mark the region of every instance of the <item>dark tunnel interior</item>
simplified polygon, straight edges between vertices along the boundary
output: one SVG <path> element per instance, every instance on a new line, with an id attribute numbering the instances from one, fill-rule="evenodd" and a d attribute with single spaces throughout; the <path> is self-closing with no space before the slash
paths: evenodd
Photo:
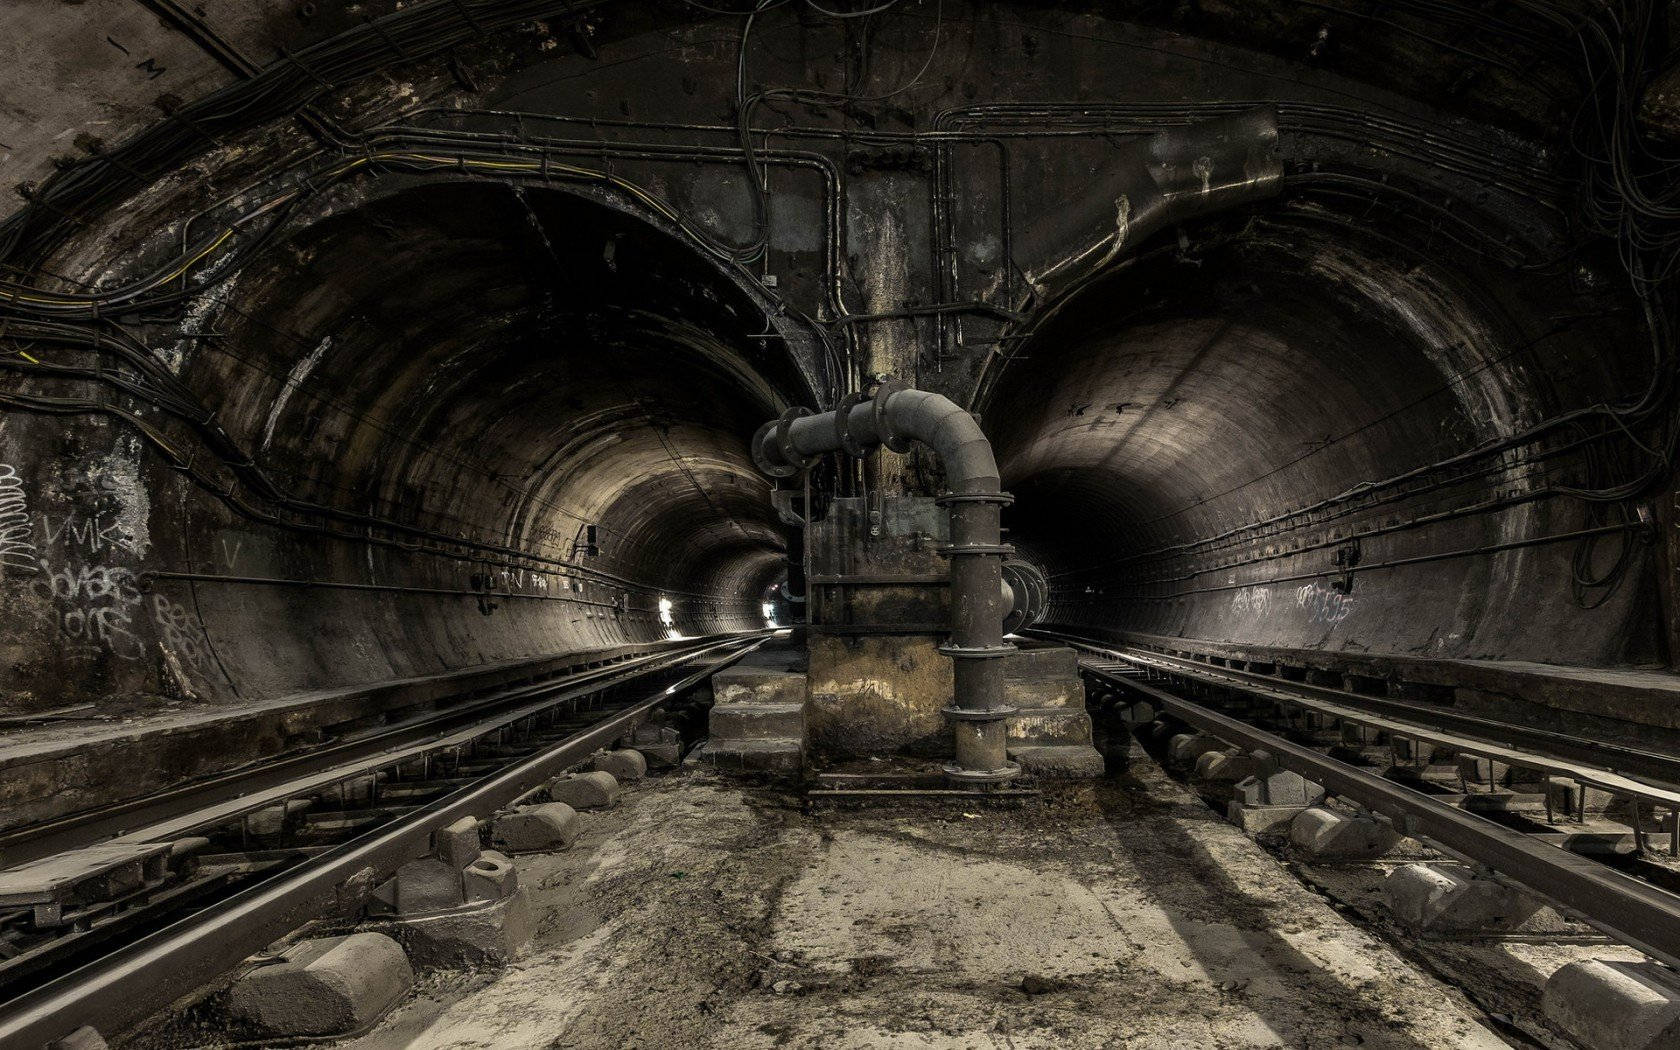
<path id="1" fill-rule="evenodd" d="M 179 1050 L 179 1046 L 628 1047 L 1418 1047 L 1655 1050 L 1680 1038 L 1680 0 L 0 0 L 0 1050 Z M 279 1024 L 240 995 L 357 946 L 383 956 Z"/>

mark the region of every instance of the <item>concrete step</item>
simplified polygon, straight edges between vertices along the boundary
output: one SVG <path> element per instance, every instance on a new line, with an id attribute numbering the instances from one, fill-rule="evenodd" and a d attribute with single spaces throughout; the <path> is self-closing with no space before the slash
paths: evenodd
<path id="1" fill-rule="evenodd" d="M 709 735 L 715 741 L 778 738 L 792 738 L 803 739 L 805 735 L 804 703 L 736 702 L 715 704 L 711 709 L 709 720 Z"/>
<path id="2" fill-rule="evenodd" d="M 804 704 L 807 691 L 807 677 L 804 672 L 772 667 L 737 665 L 718 672 L 712 676 L 711 682 L 715 699 L 718 704 L 764 703 L 773 704 Z"/>
<path id="3" fill-rule="evenodd" d="M 1091 746 L 1092 728 L 1090 717 L 1083 709 L 1051 708 L 1022 708 L 1008 718 L 1008 747 L 1013 748 L 1020 747 Z"/>
<path id="4" fill-rule="evenodd" d="M 798 775 L 804 768 L 804 742 L 802 738 L 768 738 L 749 740 L 711 740 L 701 750 L 699 756 L 701 764 L 724 772 Z"/>
<path id="5" fill-rule="evenodd" d="M 1024 773 L 1041 778 L 1058 779 L 1088 779 L 1102 776 L 1105 771 L 1105 764 L 1101 754 L 1089 744 L 1062 746 L 1029 746 L 1008 748 L 1008 757 L 1020 765 Z"/>
<path id="6" fill-rule="evenodd" d="M 1084 688 L 1078 673 L 1076 655 L 1072 649 L 1058 646 L 1021 649 L 1003 659 L 1004 700 L 1012 706 L 1023 708 L 1050 708 L 1084 710 Z"/>

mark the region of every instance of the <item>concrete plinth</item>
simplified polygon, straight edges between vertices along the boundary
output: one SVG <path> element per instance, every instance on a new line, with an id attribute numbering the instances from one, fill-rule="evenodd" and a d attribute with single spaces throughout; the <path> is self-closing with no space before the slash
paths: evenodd
<path id="1" fill-rule="evenodd" d="M 1415 929 L 1440 932 L 1503 931 L 1514 929 L 1532 917 L 1541 907 L 1540 903 L 1515 889 L 1493 880 L 1477 878 L 1457 865 L 1417 863 L 1396 868 L 1383 882 L 1383 891 L 1397 920 Z"/>
<path id="2" fill-rule="evenodd" d="M 108 1044 L 99 1031 L 90 1026 L 84 1025 L 62 1038 L 47 1044 L 46 1050 L 107 1050 Z"/>
<path id="3" fill-rule="evenodd" d="M 534 929 L 529 902 L 525 891 L 522 887 L 509 896 L 495 901 L 471 905 L 446 912 L 417 917 L 390 924 L 383 929 L 402 943 L 414 965 L 423 969 L 501 967 L 515 961 L 529 945 Z"/>
<path id="4" fill-rule="evenodd" d="M 1369 816 L 1350 814 L 1324 806 L 1314 806 L 1301 811 L 1291 823 L 1290 838 L 1292 843 L 1311 858 L 1323 860 L 1371 859 L 1387 853 L 1401 838 L 1393 829 Z"/>
<path id="5" fill-rule="evenodd" d="M 1306 807 L 1295 805 L 1278 805 L 1252 804 L 1233 799 L 1227 806 L 1227 820 L 1249 835 L 1280 835 L 1288 833 L 1294 820 Z"/>
<path id="6" fill-rule="evenodd" d="M 465 898 L 467 902 L 500 900 L 510 896 L 518 890 L 517 872 L 509 856 L 496 851 L 485 851 L 463 870 L 462 877 Z"/>
<path id="7" fill-rule="evenodd" d="M 682 760 L 682 738 L 677 729 L 667 726 L 640 726 L 622 742 L 620 746 L 634 749 L 642 754 L 650 770 L 672 769 L 680 765 Z"/>
<path id="8" fill-rule="evenodd" d="M 1090 746 L 1028 746 L 1008 748 L 1008 757 L 1017 763 L 1025 773 L 1042 778 L 1059 779 L 1078 779 L 1100 777 L 1105 771 L 1105 763 L 1102 755 Z"/>
<path id="9" fill-rule="evenodd" d="M 480 857 L 481 841 L 478 819 L 471 817 L 464 817 L 453 824 L 434 833 L 433 842 L 438 859 L 454 868 L 463 869 Z"/>
<path id="10" fill-rule="evenodd" d="M 1554 813 L 1564 816 L 1577 813 L 1592 814 L 1601 814 L 1609 807 L 1614 797 L 1602 789 L 1586 786 L 1572 778 L 1560 776 L 1548 776 L 1545 781 L 1544 787 L 1548 804 Z"/>
<path id="11" fill-rule="evenodd" d="M 1240 781 L 1233 787 L 1233 799 L 1247 805 L 1306 807 L 1322 800 L 1326 792 L 1322 785 L 1307 780 L 1299 774 L 1286 770 L 1278 770 L 1267 774 L 1250 777 Z"/>
<path id="12" fill-rule="evenodd" d="M 308 940 L 292 946 L 279 959 L 262 964 L 237 980 L 228 992 L 227 1007 L 235 1017 L 270 1036 L 289 1037 L 347 1034 L 370 1026 L 405 994 L 414 982 L 413 970 L 401 947 L 391 938 L 379 933 L 360 933 L 347 936 Z"/>
<path id="13" fill-rule="evenodd" d="M 1458 755 L 1456 761 L 1459 774 L 1468 783 L 1496 785 L 1510 781 L 1511 771 L 1507 763 L 1465 755 Z"/>
<path id="14" fill-rule="evenodd" d="M 1589 1050 L 1669 1050 L 1680 1045 L 1680 980 L 1673 971 L 1653 962 L 1590 960 L 1566 964 L 1552 975 L 1543 988 L 1542 1005 L 1545 1017 Z"/>
<path id="15" fill-rule="evenodd" d="M 645 757 L 636 750 L 628 749 L 599 752 L 592 757 L 592 770 L 608 773 L 621 782 L 641 780 L 646 775 L 648 766 Z"/>
<path id="16" fill-rule="evenodd" d="M 610 806 L 617 801 L 621 786 L 612 774 L 598 771 L 567 775 L 550 782 L 547 789 L 552 800 L 566 804 L 575 810 L 601 809 Z"/>
<path id="17" fill-rule="evenodd" d="M 572 806 L 562 802 L 552 802 L 523 807 L 497 818 L 492 827 L 492 841 L 498 848 L 515 853 L 534 852 L 566 848 L 571 844 L 579 829 L 579 818 Z"/>
<path id="18" fill-rule="evenodd" d="M 398 869 L 392 881 L 376 892 L 376 896 L 398 914 L 419 914 L 459 907 L 465 899 L 463 869 L 438 859 L 425 858 L 409 862 Z"/>
<path id="19" fill-rule="evenodd" d="M 1212 751 L 1203 754 L 1196 759 L 1193 774 L 1195 778 L 1209 785 L 1234 784 L 1259 774 L 1265 770 L 1267 764 L 1253 754 L 1239 749 L 1231 749 L 1224 751 Z"/>

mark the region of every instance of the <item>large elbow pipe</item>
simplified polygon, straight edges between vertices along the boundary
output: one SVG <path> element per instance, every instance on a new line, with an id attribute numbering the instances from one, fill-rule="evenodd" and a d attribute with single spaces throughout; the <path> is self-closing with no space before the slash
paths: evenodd
<path id="1" fill-rule="evenodd" d="M 953 779 L 970 783 L 1002 783 L 1019 772 L 1007 759 L 1007 716 L 1014 712 L 1004 703 L 1001 659 L 1015 650 L 1003 640 L 1005 617 L 1011 612 L 1001 566 L 1012 549 L 1001 543 L 1000 509 L 1011 500 L 1003 493 L 991 444 L 972 415 L 944 396 L 888 382 L 880 385 L 873 396 L 852 395 L 831 411 L 815 414 L 798 407 L 760 428 L 753 441 L 753 458 L 771 476 L 787 477 L 811 466 L 823 454 L 842 450 L 859 457 L 879 445 L 903 453 L 916 441 L 930 448 L 943 464 L 948 491 L 937 498 L 950 514 L 951 543 L 942 550 L 950 560 L 952 619 L 949 642 L 939 649 L 953 660 L 954 705 L 943 710 L 953 727 L 955 763 L 946 770 Z"/>

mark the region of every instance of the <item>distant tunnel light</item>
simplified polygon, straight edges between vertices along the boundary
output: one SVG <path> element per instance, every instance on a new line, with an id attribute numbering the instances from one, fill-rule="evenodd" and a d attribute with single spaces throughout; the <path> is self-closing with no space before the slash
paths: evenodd
<path id="1" fill-rule="evenodd" d="M 775 629 L 779 626 L 775 619 L 773 603 L 764 601 L 761 605 L 761 611 L 767 627 L 771 629 Z"/>
<path id="2" fill-rule="evenodd" d="M 674 604 L 672 600 L 662 595 L 658 601 L 658 606 L 660 623 L 666 628 L 666 635 L 668 639 L 675 640 L 683 637 L 675 627 L 674 614 Z"/>

